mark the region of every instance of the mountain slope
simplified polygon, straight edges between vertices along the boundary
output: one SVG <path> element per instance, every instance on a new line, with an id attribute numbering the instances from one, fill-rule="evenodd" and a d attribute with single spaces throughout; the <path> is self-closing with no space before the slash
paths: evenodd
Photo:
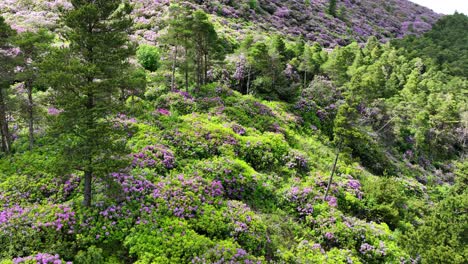
<path id="1" fill-rule="evenodd" d="M 276 32 L 293 36 L 300 36 L 312 41 L 316 41 L 326 47 L 349 44 L 353 39 L 363 43 L 369 36 L 374 36 L 383 41 L 396 37 L 401 37 L 408 34 L 420 34 L 429 30 L 441 16 L 426 8 L 405 0 L 376 1 L 366 0 L 350 0 L 338 1 L 334 17 L 329 14 L 329 0 L 300 1 L 294 0 L 281 1 L 277 0 L 205 1 L 179 1 L 183 4 L 203 9 L 213 15 L 213 20 L 218 21 L 223 28 L 237 36 L 241 37 L 250 32 L 270 34 Z M 70 8 L 68 1 L 42 0 L 33 2 L 24 0 L 14 1 L 9 0 L 0 2 L 0 12 L 14 28 L 21 31 L 32 27 L 43 26 L 54 28 L 58 18 L 57 12 L 61 8 Z M 175 2 L 166 0 L 131 0 L 135 6 L 134 15 L 137 26 L 135 35 L 141 40 L 154 41 L 157 37 L 157 31 L 164 26 L 161 19 L 165 15 L 168 5 Z"/>

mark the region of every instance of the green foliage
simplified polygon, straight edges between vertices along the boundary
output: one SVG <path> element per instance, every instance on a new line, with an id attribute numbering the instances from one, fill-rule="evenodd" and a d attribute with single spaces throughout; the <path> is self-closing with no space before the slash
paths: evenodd
<path id="1" fill-rule="evenodd" d="M 258 4 L 257 0 L 249 0 L 248 4 L 249 4 L 250 9 L 256 10 L 258 8 Z"/>
<path id="2" fill-rule="evenodd" d="M 342 86 L 348 79 L 347 70 L 353 63 L 359 49 L 358 44 L 354 42 L 354 43 L 342 48 L 336 48 L 333 52 L 329 54 L 328 59 L 322 66 L 323 71 L 338 85 L 336 86 Z"/>
<path id="3" fill-rule="evenodd" d="M 188 3 L 171 4 L 167 18 L 156 25 L 164 35 L 154 41 L 157 46 L 141 45 L 135 56 L 147 70 L 131 64 L 134 48 L 127 35 L 132 23 L 131 7 L 119 1 L 72 1 L 73 9 L 63 8 L 63 22 L 67 27 L 60 36 L 65 42 L 61 48 L 50 48 L 51 35 L 46 30 L 16 36 L 2 20 L 0 24 L 1 68 L 5 127 L 12 130 L 13 153 L 0 157 L 0 258 L 4 262 L 23 256 L 31 262 L 39 254 L 78 263 L 407 263 L 462 263 L 466 257 L 466 174 L 467 82 L 462 70 L 463 54 L 457 58 L 425 51 L 398 50 L 371 37 L 363 48 L 356 43 L 329 51 L 317 44 L 274 34 L 268 37 L 246 36 L 239 44 L 229 35 L 234 22 L 244 23 L 233 16 L 222 21 L 199 10 L 193 11 Z M 437 32 L 450 35 L 461 34 L 462 15 L 444 19 L 419 41 L 445 47 L 444 55 L 453 51 Z M 272 8 L 268 2 L 245 1 L 223 1 L 228 7 L 212 1 L 219 12 L 244 11 L 256 16 Z M 35 149 L 27 151 L 28 117 L 20 107 L 25 102 L 34 108 Z M 11 86 L 12 81 L 34 81 L 32 100 L 24 98 L 21 85 Z M 336 1 L 330 1 L 330 13 L 342 19 L 352 15 L 337 10 Z M 337 151 L 339 155 L 335 176 L 328 187 L 328 176 Z M 24 51 L 15 58 L 4 56 L 16 43 Z M 23 73 L 13 74 L 14 66 L 25 66 Z M 463 51 L 462 41 L 453 45 Z"/>
<path id="4" fill-rule="evenodd" d="M 247 136 L 242 138 L 241 148 L 241 152 L 245 160 L 249 163 L 257 170 L 264 170 L 276 168 L 283 165 L 285 155 L 287 154 L 287 150 L 288 146 L 284 141 L 284 137 L 282 135 L 271 133 L 267 133 L 261 137 L 251 137 Z"/>
<path id="5" fill-rule="evenodd" d="M 7 154 L 11 151 L 11 135 L 9 129 L 9 124 L 7 116 L 8 108 L 7 100 L 10 86 L 14 80 L 14 72 L 16 57 L 20 51 L 13 47 L 13 38 L 17 33 L 7 24 L 2 16 L 0 16 L 0 48 L 2 51 L 0 54 L 0 121 L 1 151 Z"/>
<path id="6" fill-rule="evenodd" d="M 104 157 L 115 157 L 125 152 L 124 143 L 108 118 L 110 113 L 117 113 L 119 103 L 108 99 L 117 93 L 118 82 L 121 71 L 128 68 L 128 58 L 133 52 L 127 33 L 132 24 L 131 19 L 127 15 L 132 11 L 128 4 L 121 6 L 121 2 L 117 0 L 93 3 L 79 2 L 74 3 L 74 9 L 64 12 L 63 21 L 68 29 L 64 34 L 66 40 L 70 42 L 69 48 L 56 51 L 43 65 L 47 72 L 47 83 L 53 88 L 55 104 L 63 110 L 54 127 L 60 131 L 64 161 L 63 166 L 84 171 L 84 204 L 90 207 L 92 190 L 91 182 L 93 177 L 103 177 L 112 170 L 122 165 L 120 158 L 101 162 Z"/>
<path id="7" fill-rule="evenodd" d="M 138 62 L 147 70 L 155 72 L 160 66 L 160 52 L 158 48 L 154 46 L 150 45 L 140 45 L 137 50 L 136 52 L 136 56 L 138 60 Z"/>
<path id="8" fill-rule="evenodd" d="M 444 199 L 434 206 L 423 220 L 423 222 L 407 233 L 404 238 L 404 243 L 411 253 L 421 255 L 421 263 L 464 263 L 468 255 L 466 247 L 466 226 L 467 218 L 466 209 L 468 205 L 468 195 L 466 186 L 467 182 L 467 165 L 465 163 L 460 165 L 457 171 L 457 180 L 455 185 Z"/>
<path id="9" fill-rule="evenodd" d="M 455 14 L 442 17 L 434 26 L 432 30 L 427 33 L 422 37 L 418 38 L 413 36 L 407 37 L 401 40 L 396 40 L 392 42 L 396 47 L 402 48 L 401 52 L 410 58 L 422 57 L 433 60 L 436 65 L 445 71 L 458 76 L 468 76 L 468 58 L 467 49 L 468 38 L 466 32 L 468 25 L 468 16 L 461 13 L 455 13 Z"/>
<path id="10" fill-rule="evenodd" d="M 132 230 L 132 235 L 128 236 L 125 241 L 126 246 L 130 248 L 130 253 L 136 255 L 138 259 L 137 263 L 190 263 L 194 257 L 199 256 L 213 245 L 212 241 L 204 236 L 200 235 L 188 228 L 188 224 L 182 220 L 166 218 L 158 218 L 156 228 L 152 225 L 139 225 Z"/>
<path id="11" fill-rule="evenodd" d="M 335 0 L 330 0 L 328 6 L 328 13 L 334 17 L 338 16 L 337 15 L 337 1 Z"/>
<path id="12" fill-rule="evenodd" d="M 79 251 L 75 257 L 74 262 L 78 264 L 89 264 L 100 263 L 104 263 L 104 259 L 102 255 L 103 253 L 102 249 L 98 248 L 94 246 L 90 246 L 86 251 Z"/>
<path id="13" fill-rule="evenodd" d="M 197 90 L 202 86 L 212 81 L 208 73 L 216 62 L 223 59 L 225 52 L 224 50 L 225 46 L 215 29 L 213 23 L 209 20 L 209 16 L 202 10 L 191 11 L 185 7 L 176 4 L 170 6 L 170 15 L 169 26 L 167 34 L 163 37 L 163 41 L 174 48 L 168 51 L 167 56 L 171 58 L 169 67 L 171 71 L 171 88 L 175 90 L 176 84 L 175 75 L 176 67 L 179 66 L 182 68 L 185 87 L 188 93 L 190 81 L 195 81 Z M 182 55 L 182 63 L 178 59 Z"/>

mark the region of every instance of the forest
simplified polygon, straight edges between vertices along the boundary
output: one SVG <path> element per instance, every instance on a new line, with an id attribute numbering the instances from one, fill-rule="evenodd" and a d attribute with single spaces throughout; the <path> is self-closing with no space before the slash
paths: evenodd
<path id="1" fill-rule="evenodd" d="M 462 264 L 468 262 L 468 152 L 468 16 L 460 13 L 442 16 L 404 0 L 386 1 L 383 7 L 371 6 L 373 1 L 231 1 L 17 0 L 4 0 L 0 8 L 0 264 L 69 263 L 83 264 L 172 263 L 351 263 Z"/>

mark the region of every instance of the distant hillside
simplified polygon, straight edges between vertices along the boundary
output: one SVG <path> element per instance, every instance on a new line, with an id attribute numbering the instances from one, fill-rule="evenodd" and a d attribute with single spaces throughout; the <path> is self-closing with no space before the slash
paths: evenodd
<path id="1" fill-rule="evenodd" d="M 440 16 L 429 9 L 405 0 L 339 0 L 335 9 L 329 10 L 329 0 L 244 0 L 236 1 L 226 0 L 206 1 L 196 0 L 194 1 L 179 1 L 183 4 L 203 9 L 213 14 L 213 20 L 217 21 L 220 27 L 227 32 L 239 37 L 249 32 L 278 32 L 292 36 L 301 36 L 309 40 L 318 42 L 326 47 L 346 44 L 353 40 L 363 42 L 370 36 L 375 36 L 382 41 L 410 34 L 418 35 L 429 30 Z M 48 27 L 54 27 L 58 18 L 57 12 L 59 8 L 69 8 L 70 4 L 66 1 L 58 0 L 41 0 L 37 1 L 21 0 L 8 0 L 0 2 L 0 12 L 14 28 L 21 30 L 40 25 Z M 135 5 L 134 13 L 137 24 L 137 29 L 135 36 L 140 40 L 154 41 L 158 36 L 157 32 L 164 26 L 162 20 L 169 4 L 177 1 L 161 0 L 131 0 Z"/>

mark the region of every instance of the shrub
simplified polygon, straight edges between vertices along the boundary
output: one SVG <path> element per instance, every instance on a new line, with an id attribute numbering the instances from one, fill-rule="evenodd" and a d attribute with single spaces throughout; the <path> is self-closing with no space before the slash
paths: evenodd
<path id="1" fill-rule="evenodd" d="M 156 225 L 150 225 L 140 224 L 135 227 L 125 241 L 125 245 L 130 248 L 130 253 L 137 256 L 138 260 L 136 263 L 190 263 L 195 256 L 200 256 L 209 249 L 213 247 L 213 242 L 208 238 L 198 234 L 189 228 L 187 222 L 180 219 L 166 218 L 159 218 Z"/>
<path id="2" fill-rule="evenodd" d="M 159 50 L 157 47 L 150 45 L 146 45 L 144 44 L 139 46 L 136 53 L 137 59 L 140 64 L 147 70 L 151 71 L 155 71 L 159 68 L 160 64 L 160 55 Z"/>

